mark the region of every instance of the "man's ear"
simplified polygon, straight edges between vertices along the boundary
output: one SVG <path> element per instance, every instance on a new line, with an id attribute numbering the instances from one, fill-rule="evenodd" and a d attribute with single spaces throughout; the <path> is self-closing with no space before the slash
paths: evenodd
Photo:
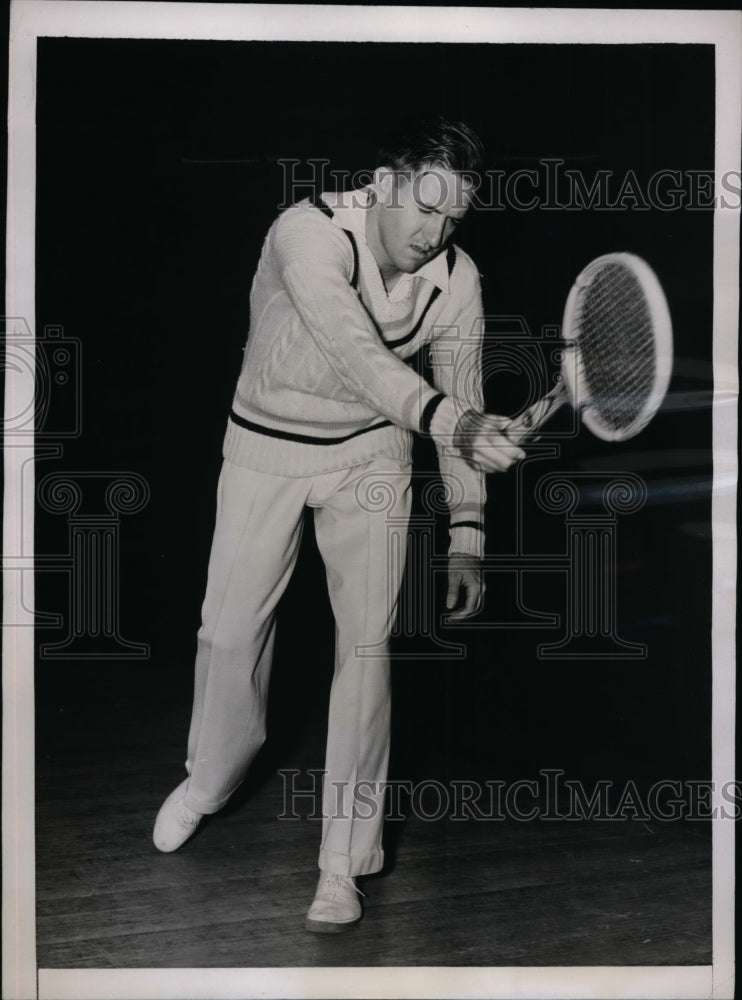
<path id="1" fill-rule="evenodd" d="M 374 172 L 371 187 L 375 194 L 378 201 L 383 204 L 388 204 L 392 198 L 394 182 L 394 173 L 392 169 L 387 167 L 377 167 Z"/>

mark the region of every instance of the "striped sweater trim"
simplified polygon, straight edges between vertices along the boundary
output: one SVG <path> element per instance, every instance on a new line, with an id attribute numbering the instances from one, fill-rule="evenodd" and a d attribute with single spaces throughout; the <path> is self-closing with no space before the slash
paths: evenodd
<path id="1" fill-rule="evenodd" d="M 321 475 L 359 466 L 369 461 L 384 458 L 396 463 L 410 464 L 412 460 L 412 434 L 394 425 L 376 428 L 375 433 L 363 433 L 337 444 L 321 447 L 290 439 L 273 437 L 264 433 L 256 432 L 229 419 L 227 423 L 223 449 L 224 458 L 234 464 L 264 473 L 292 478 Z"/>
<path id="2" fill-rule="evenodd" d="M 352 231 L 348 229 L 342 228 L 350 243 L 353 255 L 353 267 L 350 282 L 351 287 L 356 291 L 358 287 L 359 275 L 359 254 L 356 240 Z M 331 220 L 334 216 L 334 212 L 321 197 L 317 197 L 312 204 Z"/>
<path id="3" fill-rule="evenodd" d="M 411 341 L 416 337 L 431 306 L 440 294 L 440 287 L 435 287 L 417 322 L 409 333 L 399 339 L 390 341 L 385 341 L 385 345 L 390 349 L 401 346 Z"/>
<path id="4" fill-rule="evenodd" d="M 242 417 L 232 409 L 229 416 L 232 421 L 239 426 L 256 433 L 282 440 L 314 445 L 330 445 L 341 444 L 361 435 L 381 428 L 393 426 L 390 420 L 385 420 L 343 436 L 329 437 L 291 433 L 259 424 Z"/>
<path id="5" fill-rule="evenodd" d="M 424 435 L 429 435 L 432 420 L 436 411 L 442 402 L 447 398 L 444 394 L 440 393 L 430 399 L 426 405 L 421 416 L 420 423 L 420 433 Z"/>
<path id="6" fill-rule="evenodd" d="M 383 332 L 376 320 L 372 318 L 379 337 L 387 348 L 392 349 L 405 345 L 413 340 L 418 334 L 430 309 L 441 293 L 441 286 L 435 286 L 417 321 L 409 332 L 402 337 L 392 340 L 385 339 Z M 456 251 L 454 245 L 449 245 L 445 251 L 449 277 L 450 278 L 456 263 Z M 357 247 L 352 233 L 348 230 L 343 230 L 350 238 L 356 258 L 356 271 L 353 273 L 357 275 Z M 396 321 L 388 325 L 391 328 L 406 325 L 406 321 Z"/>
<path id="7" fill-rule="evenodd" d="M 387 348 L 392 349 L 403 346 L 412 341 L 419 333 L 428 312 L 442 291 L 439 286 L 435 286 L 417 321 L 409 332 L 403 336 L 394 340 L 385 339 L 383 331 L 378 323 L 370 314 L 379 337 Z M 350 282 L 352 288 L 357 291 L 359 286 L 359 253 L 356 239 L 354 233 L 349 229 L 341 227 L 343 232 L 349 240 L 353 255 L 353 267 Z M 444 251 L 448 273 L 450 279 L 456 266 L 457 258 L 455 245 L 449 244 Z M 333 209 L 319 196 L 311 203 L 323 214 L 332 220 L 335 215 Z M 406 321 L 395 321 L 391 326 L 406 325 Z"/>

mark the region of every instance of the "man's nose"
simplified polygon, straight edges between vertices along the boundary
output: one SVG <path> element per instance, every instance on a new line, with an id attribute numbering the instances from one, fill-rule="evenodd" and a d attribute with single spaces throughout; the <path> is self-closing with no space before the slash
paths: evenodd
<path id="1" fill-rule="evenodd" d="M 442 244 L 445 227 L 445 217 L 438 215 L 431 215 L 427 221 L 425 234 L 428 245 L 432 248 L 437 248 Z"/>

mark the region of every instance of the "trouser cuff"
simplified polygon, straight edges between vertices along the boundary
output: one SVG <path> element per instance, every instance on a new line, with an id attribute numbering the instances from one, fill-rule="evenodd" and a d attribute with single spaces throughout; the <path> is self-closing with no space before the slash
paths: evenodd
<path id="1" fill-rule="evenodd" d="M 382 849 L 376 850 L 360 858 L 327 850 L 321 849 L 319 855 L 319 868 L 326 872 L 351 877 L 366 875 L 381 871 L 384 861 L 384 853 Z"/>
<path id="2" fill-rule="evenodd" d="M 218 800 L 211 799 L 199 795 L 197 791 L 192 789 L 190 783 L 183 801 L 186 807 L 202 814 L 207 815 L 218 812 L 228 801 L 234 790 L 223 796 Z"/>

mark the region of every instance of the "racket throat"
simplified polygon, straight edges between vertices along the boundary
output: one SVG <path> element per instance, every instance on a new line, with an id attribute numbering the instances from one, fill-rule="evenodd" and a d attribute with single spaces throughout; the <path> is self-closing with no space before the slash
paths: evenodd
<path id="1" fill-rule="evenodd" d="M 519 444 L 525 441 L 537 431 L 566 403 L 570 400 L 569 392 L 563 381 L 560 381 L 550 392 L 528 408 L 508 426 L 507 437 L 514 443 Z"/>

